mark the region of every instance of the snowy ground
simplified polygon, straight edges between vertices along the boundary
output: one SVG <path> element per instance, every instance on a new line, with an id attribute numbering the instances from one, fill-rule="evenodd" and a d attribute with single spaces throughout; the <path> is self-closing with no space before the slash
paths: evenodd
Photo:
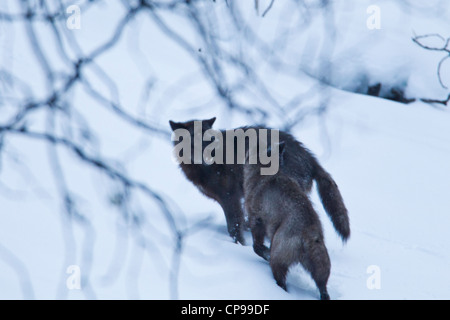
<path id="1" fill-rule="evenodd" d="M 0 178 L 0 299 L 38 298 L 103 299 L 318 299 L 318 291 L 308 274 L 298 265 L 288 275 L 288 294 L 275 284 L 268 264 L 252 251 L 250 232 L 246 246 L 235 245 L 227 234 L 224 216 L 219 205 L 204 197 L 183 175 L 172 159 L 170 141 L 147 137 L 129 128 L 78 91 L 74 95 L 75 104 L 97 130 L 101 141 L 97 151 L 107 158 L 122 161 L 131 176 L 150 185 L 175 201 L 172 205 L 182 212 L 176 218 L 181 229 L 204 223 L 184 237 L 181 255 L 174 255 L 175 243 L 165 218 L 153 203 L 137 195 L 130 206 L 135 218 L 125 217 L 106 201 L 118 189 L 109 179 L 76 160 L 70 152 L 59 150 L 67 180 L 77 200 L 78 210 L 88 218 L 89 223 L 69 222 L 63 212 L 45 144 L 17 137 L 7 139 L 8 156 L 3 156 Z M 321 218 L 332 266 L 328 289 L 332 299 L 450 299 L 450 156 L 450 115 L 448 108 L 417 102 L 408 105 L 333 89 L 327 92 L 329 109 L 324 118 L 311 117 L 294 129 L 294 135 L 312 151 L 337 182 L 349 211 L 352 235 L 345 245 L 340 242 L 313 189 L 311 198 Z M 348 24 L 338 36 L 337 55 L 364 38 L 368 47 L 361 55 L 374 79 L 400 75 L 410 79 L 406 91 L 421 97 L 444 97 L 446 92 L 438 85 L 435 68 L 441 56 L 433 55 L 411 43 L 411 27 L 418 34 L 448 31 L 448 22 L 433 18 L 430 8 L 407 19 L 410 13 L 393 8 L 381 0 L 383 35 L 365 30 L 366 8 L 371 2 L 367 1 L 351 9 L 342 7 L 335 19 L 339 25 Z M 103 66 L 121 90 L 120 100 L 124 106 L 137 106 L 141 96 L 140 87 L 147 71 L 123 57 L 131 54 L 138 61 L 142 52 L 151 54 L 149 72 L 157 74 L 156 100 L 169 101 L 170 90 L 162 91 L 175 81 L 198 71 L 186 55 L 180 54 L 144 20 L 133 26 L 149 32 L 126 37 L 119 47 L 102 57 Z M 220 105 L 208 107 L 207 112 L 183 111 L 183 105 L 205 104 L 205 82 L 194 83 L 182 91 L 167 109 L 147 111 L 152 120 L 169 129 L 168 121 L 217 116 L 216 128 L 227 128 L 248 124 L 248 119 L 231 116 Z M 117 8 L 104 5 L 94 18 L 85 18 L 78 37 L 85 48 L 96 48 L 98 34 L 111 32 L 110 18 Z M 26 54 L 30 50 L 21 34 L 17 31 L 12 50 L 2 52 L 2 63 L 14 65 L 16 71 L 25 77 L 38 69 Z M 263 68 L 260 76 L 274 87 L 274 96 L 280 100 L 312 86 L 315 80 L 273 76 Z M 67 271 L 70 266 L 80 267 L 81 289 L 70 289 L 66 282 L 73 275 Z M 275 5 L 266 21 L 273 26 L 280 12 Z M 354 70 L 344 70 L 341 78 L 358 77 Z M 40 130 L 43 115 L 37 114 L 33 125 Z M 383 45 L 370 48 L 372 35 Z M 264 34 L 270 27 L 261 22 L 260 32 Z M 389 50 L 400 38 L 402 42 L 396 50 Z M 285 58 L 295 57 L 295 50 L 291 48 Z M 405 55 L 403 70 L 395 69 Z M 154 36 L 151 41 L 143 41 L 148 34 Z M 260 19 L 250 15 L 251 24 Z M 141 50 L 132 50 L 138 41 Z M 133 219 L 140 219 L 140 225 L 133 224 Z M 416 6 L 412 12 L 420 12 L 422 8 Z M 443 73 L 443 80 L 448 80 L 448 73 Z M 95 26 L 102 31 L 91 32 Z"/>
<path id="2" fill-rule="evenodd" d="M 332 155 L 325 158 L 321 156 L 321 143 L 317 141 L 317 131 L 305 129 L 298 132 L 297 137 L 318 154 L 323 164 L 333 175 L 339 185 L 350 214 L 352 234 L 346 246 L 341 244 L 323 210 L 314 190 L 312 198 L 324 224 L 326 242 L 332 262 L 329 290 L 332 299 L 450 299 L 450 243 L 448 234 L 450 199 L 446 194 L 450 188 L 450 132 L 448 112 L 419 103 L 406 106 L 369 97 L 340 92 L 335 92 L 336 106 L 327 118 Z M 268 264 L 252 252 L 250 234 L 247 247 L 232 243 L 226 232 L 224 217 L 219 206 L 204 197 L 186 181 L 174 163 L 169 161 L 170 149 L 166 144 L 153 179 L 172 181 L 162 188 L 168 193 L 178 194 L 177 203 L 184 208 L 189 220 L 195 221 L 211 215 L 210 225 L 186 238 L 179 272 L 178 297 L 184 299 L 317 299 L 318 293 L 313 282 L 301 267 L 294 267 L 288 278 L 289 294 L 276 286 Z M 148 246 L 149 254 L 145 254 L 143 249 L 131 244 L 134 240 L 131 234 L 122 237 L 125 248 L 119 249 L 111 244 L 114 234 L 114 220 L 104 212 L 95 217 L 97 227 L 94 245 L 95 263 L 91 280 L 98 298 L 170 298 L 170 246 L 167 235 L 155 233 L 154 247 Z M 28 267 L 36 298 L 53 298 L 62 281 L 70 275 L 61 275 L 62 254 L 61 231 L 55 208 L 50 205 L 46 211 L 35 200 L 23 201 L 2 199 L 3 215 L 9 213 L 8 220 L 2 223 L 1 243 L 14 244 L 14 251 Z M 19 282 L 14 271 L 3 263 L 0 275 L 2 285 L 1 298 L 22 298 Z M 375 265 L 379 287 L 371 288 L 372 270 Z M 83 298 L 81 291 L 70 290 L 68 298 Z M 116 272 L 119 276 L 111 284 L 107 278 Z M 140 280 L 132 280 L 136 272 Z M 151 221 L 156 226 L 165 223 Z"/>

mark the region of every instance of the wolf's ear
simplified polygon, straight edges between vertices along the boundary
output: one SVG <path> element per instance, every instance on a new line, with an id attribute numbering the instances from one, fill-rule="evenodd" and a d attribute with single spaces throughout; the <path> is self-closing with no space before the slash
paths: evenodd
<path id="1" fill-rule="evenodd" d="M 172 130 L 175 131 L 176 129 L 185 128 L 185 127 L 184 123 L 175 122 L 170 120 L 169 119 L 169 123 L 170 125 Z"/>
<path id="2" fill-rule="evenodd" d="M 206 120 L 202 121 L 210 127 L 208 128 L 212 128 L 212 127 L 216 119 L 216 117 L 213 117 L 213 118 Z"/>

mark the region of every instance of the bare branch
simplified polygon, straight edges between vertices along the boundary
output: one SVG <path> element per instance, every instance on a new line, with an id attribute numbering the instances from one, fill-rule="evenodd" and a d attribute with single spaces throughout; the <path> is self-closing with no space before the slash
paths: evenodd
<path id="1" fill-rule="evenodd" d="M 443 83 L 441 75 L 441 69 L 443 62 L 449 58 L 450 58 L 450 50 L 449 45 L 450 41 L 450 37 L 446 39 L 440 35 L 438 34 L 425 34 L 427 35 L 415 36 L 412 38 L 413 42 L 414 42 L 421 47 L 427 50 L 445 52 L 446 54 L 439 62 L 437 68 L 437 74 L 440 85 L 444 88 L 447 89 L 449 88 Z M 443 42 L 444 44 L 441 46 L 433 46 L 427 45 L 421 42 L 420 40 L 434 38 L 432 37 L 437 38 Z"/>
<path id="2" fill-rule="evenodd" d="M 445 105 L 446 107 L 450 100 L 450 94 L 449 94 L 446 99 L 441 100 L 437 99 L 433 99 L 421 98 L 420 100 L 426 103 L 431 103 L 431 104 L 435 103 Z"/>
<path id="3" fill-rule="evenodd" d="M 273 5 L 275 0 L 271 0 L 270 4 L 269 5 L 264 12 L 263 11 L 262 17 L 266 17 L 264 16 L 269 12 Z"/>

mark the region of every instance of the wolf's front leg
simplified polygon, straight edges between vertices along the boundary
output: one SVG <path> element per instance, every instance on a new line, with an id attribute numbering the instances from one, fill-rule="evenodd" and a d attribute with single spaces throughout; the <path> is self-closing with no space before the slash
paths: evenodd
<path id="1" fill-rule="evenodd" d="M 243 234 L 244 226 L 245 222 L 244 218 L 244 214 L 239 197 L 228 197 L 220 202 L 220 203 L 224 211 L 226 219 L 228 231 L 230 235 L 236 243 L 239 243 L 245 246 L 245 242 Z"/>

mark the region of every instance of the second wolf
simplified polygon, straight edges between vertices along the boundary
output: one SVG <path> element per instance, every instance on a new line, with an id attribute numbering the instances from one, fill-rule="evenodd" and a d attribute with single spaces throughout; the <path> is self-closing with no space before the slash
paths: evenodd
<path id="1" fill-rule="evenodd" d="M 245 207 L 248 213 L 250 227 L 253 238 L 253 248 L 256 253 L 270 262 L 273 275 L 278 285 L 286 290 L 286 276 L 290 267 L 298 262 L 310 273 L 319 290 L 321 299 L 326 300 L 330 299 L 326 287 L 331 267 L 330 260 L 324 242 L 322 227 L 318 216 L 314 210 L 306 192 L 292 176 L 290 172 L 280 171 L 276 174 L 271 176 L 264 176 L 259 174 L 260 164 L 244 164 L 244 181 Z M 286 156 L 284 142 L 280 142 L 279 149 L 280 163 L 282 167 Z M 270 249 L 264 245 L 266 235 L 271 242 Z"/>

